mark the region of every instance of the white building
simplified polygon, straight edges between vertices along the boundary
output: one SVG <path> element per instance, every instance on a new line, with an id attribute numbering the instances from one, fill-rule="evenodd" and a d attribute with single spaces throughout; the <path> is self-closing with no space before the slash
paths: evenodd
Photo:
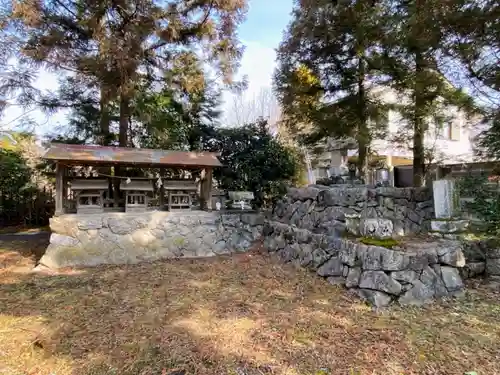
<path id="1" fill-rule="evenodd" d="M 428 129 L 425 135 L 424 142 L 425 149 L 434 157 L 427 162 L 439 164 L 452 164 L 473 162 L 473 140 L 477 133 L 477 126 L 481 120 L 477 119 L 468 119 L 464 112 L 453 106 L 443 106 L 440 111 L 442 119 L 428 119 Z M 388 121 L 386 134 L 384 139 L 376 139 L 371 143 L 372 153 L 385 160 L 388 167 L 407 165 L 412 165 L 412 134 L 407 122 L 397 110 L 390 110 L 388 114 Z M 321 155 L 317 156 L 313 165 L 315 178 L 325 178 L 334 173 L 339 166 L 348 162 L 349 158 L 357 157 L 357 146 L 355 141 L 351 139 L 345 140 L 328 139 L 324 148 L 325 152 Z M 405 97 L 386 87 L 377 87 L 370 92 L 384 102 L 392 104 L 404 103 Z"/>

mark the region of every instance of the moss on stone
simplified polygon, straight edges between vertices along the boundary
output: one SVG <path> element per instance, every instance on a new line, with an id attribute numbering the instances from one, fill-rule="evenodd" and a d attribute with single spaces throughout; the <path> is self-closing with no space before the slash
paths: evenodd
<path id="1" fill-rule="evenodd" d="M 378 246 L 387 248 L 391 249 L 394 247 L 399 245 L 399 241 L 396 240 L 392 238 L 380 238 L 366 237 L 362 237 L 357 240 L 364 244 L 374 246 Z"/>

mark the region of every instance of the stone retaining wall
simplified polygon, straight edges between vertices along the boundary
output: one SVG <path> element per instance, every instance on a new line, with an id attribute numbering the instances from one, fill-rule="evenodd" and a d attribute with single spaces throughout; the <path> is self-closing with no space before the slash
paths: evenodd
<path id="1" fill-rule="evenodd" d="M 82 215 L 64 215 L 50 219 L 51 236 L 50 244 L 39 263 L 50 268 L 56 268 L 72 266 L 94 266 L 102 264 L 124 264 L 168 258 L 191 257 L 204 257 L 248 250 L 254 240 L 260 237 L 264 220 L 262 216 L 255 213 L 227 213 L 196 211 L 188 212 L 158 212 L 139 213 L 141 214 L 121 213 Z"/>
<path id="2" fill-rule="evenodd" d="M 271 220 L 264 225 L 263 232 L 265 237 L 264 246 L 271 253 L 275 253 L 284 262 L 291 262 L 314 271 L 318 275 L 325 278 L 332 284 L 341 284 L 349 288 L 355 288 L 361 297 L 378 307 L 384 306 L 394 301 L 404 305 L 413 304 L 422 304 L 435 298 L 455 295 L 461 292 L 464 286 L 458 269 L 466 264 L 460 242 L 445 240 L 438 240 L 434 243 L 417 250 L 409 252 L 398 251 L 376 246 L 368 246 L 351 239 L 340 238 L 335 235 L 313 232 L 307 229 L 302 229 Z"/>
<path id="3" fill-rule="evenodd" d="M 496 240 L 486 239 L 482 239 L 480 240 L 463 240 L 464 248 L 464 253 L 466 260 L 466 264 L 462 272 L 462 277 L 465 278 L 486 277 L 492 281 L 500 283 L 500 249 Z"/>
<path id="4" fill-rule="evenodd" d="M 433 216 L 432 190 L 425 188 L 395 188 L 389 187 L 369 188 L 365 186 L 353 187 L 342 185 L 334 187 L 311 186 L 306 188 L 291 188 L 285 198 L 277 204 L 273 212 L 274 220 L 318 233 L 326 233 L 333 234 L 333 230 L 340 234 L 348 230 L 354 233 L 359 231 L 360 219 L 377 219 L 380 224 L 385 226 L 384 231 L 390 231 L 394 234 L 400 236 L 429 230 L 429 221 Z"/>

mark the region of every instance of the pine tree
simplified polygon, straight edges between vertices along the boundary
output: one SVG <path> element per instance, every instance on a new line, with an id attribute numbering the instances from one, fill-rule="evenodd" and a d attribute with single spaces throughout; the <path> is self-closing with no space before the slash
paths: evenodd
<path id="1" fill-rule="evenodd" d="M 124 147 L 130 143 L 128 132 L 131 113 L 130 106 L 140 82 L 145 78 L 153 82 L 166 82 L 164 73 L 172 70 L 177 60 L 182 59 L 188 54 L 200 60 L 197 50 L 202 49 L 208 61 L 214 65 L 228 83 L 231 81 L 242 51 L 236 36 L 236 27 L 243 19 L 246 8 L 246 0 L 198 1 L 179 0 L 160 3 L 150 0 L 134 0 L 113 2 L 92 0 L 75 0 L 67 1 L 49 0 L 44 2 L 28 1 L 17 1 L 11 11 L 3 13 L 4 30 L 23 30 L 16 37 L 17 52 L 22 62 L 36 63 L 57 71 L 64 71 L 94 80 L 99 86 L 100 125 L 102 134 L 109 132 L 109 103 L 119 100 L 119 144 Z M 4 92 L 17 87 L 15 83 L 3 83 Z"/>
<path id="2" fill-rule="evenodd" d="M 451 37 L 447 40 L 445 46 L 447 55 L 464 67 L 470 89 L 476 96 L 481 107 L 484 123 L 488 127 L 479 136 L 479 155 L 496 160 L 500 160 L 500 2 L 492 0 L 488 0 L 479 2 L 471 0 L 457 0 L 447 5 L 446 30 Z"/>
<path id="3" fill-rule="evenodd" d="M 450 16 L 441 1 L 431 0 L 393 1 L 385 1 L 385 10 L 383 19 L 384 31 L 385 36 L 382 40 L 383 62 L 380 66 L 383 73 L 391 78 L 390 85 L 398 91 L 409 103 L 400 106 L 400 112 L 407 121 L 411 128 L 413 159 L 413 180 L 414 186 L 422 186 L 425 180 L 426 154 L 424 139 L 429 127 L 429 122 L 439 114 L 439 109 L 444 105 L 455 105 L 463 109 L 472 110 L 472 104 L 470 98 L 459 89 L 452 85 L 443 73 L 440 58 L 443 54 L 445 41 L 452 36 L 445 29 L 446 19 Z"/>
<path id="4" fill-rule="evenodd" d="M 278 50 L 279 66 L 275 75 L 275 86 L 284 109 L 285 118 L 295 134 L 309 143 L 314 143 L 327 137 L 341 138 L 354 136 L 358 145 L 358 169 L 363 176 L 372 139 L 385 123 L 385 116 L 387 109 L 372 92 L 372 88 L 378 81 L 378 42 L 381 37 L 378 22 L 381 9 L 379 2 L 370 0 L 338 1 L 297 1 L 293 14 L 293 19 Z"/>

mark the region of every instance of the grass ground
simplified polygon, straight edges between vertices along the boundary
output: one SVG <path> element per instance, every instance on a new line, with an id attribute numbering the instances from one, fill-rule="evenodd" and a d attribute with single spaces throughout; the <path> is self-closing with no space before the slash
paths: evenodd
<path id="1" fill-rule="evenodd" d="M 280 264 L 257 252 L 227 258 L 169 261 L 132 266 L 104 267 L 79 271 L 67 271 L 57 275 L 30 274 L 29 270 L 45 246 L 46 238 L 38 237 L 27 240 L 0 241 L 0 374 L 63 375 L 143 375 L 198 374 L 202 375 L 321 374 L 462 374 L 473 370 L 479 375 L 500 374 L 500 296 L 486 289 L 471 289 L 464 299 L 444 302 L 424 308 L 392 308 L 377 313 L 341 288 L 331 286 L 309 272 Z"/>

